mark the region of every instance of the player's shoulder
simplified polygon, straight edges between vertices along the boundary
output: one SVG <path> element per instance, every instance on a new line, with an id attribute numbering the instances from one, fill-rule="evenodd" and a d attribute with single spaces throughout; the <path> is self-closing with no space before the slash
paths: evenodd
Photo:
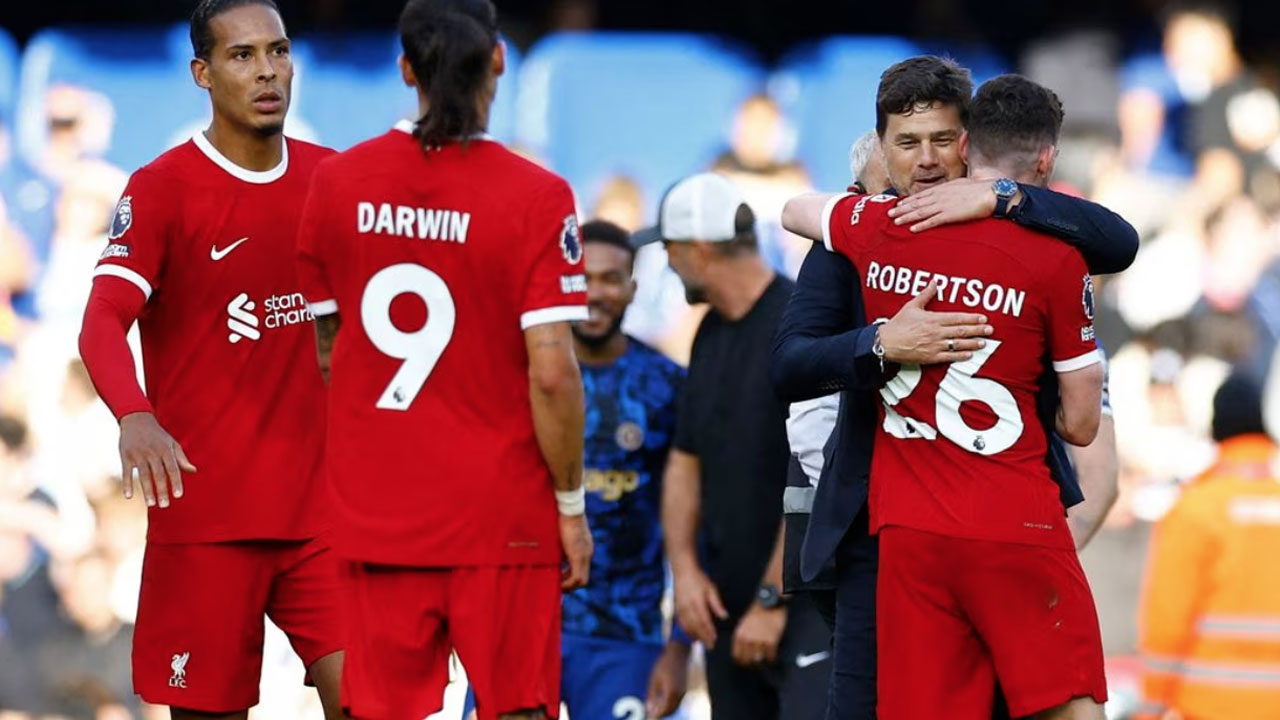
<path id="1" fill-rule="evenodd" d="M 1019 266 L 1036 277 L 1045 278 L 1053 275 L 1054 270 L 1083 263 L 1083 258 L 1075 247 L 1065 241 L 1051 235 L 1026 227 L 1007 219 L 988 218 L 974 222 L 945 227 L 969 239 L 984 243 L 1006 259 L 1010 265 Z"/>
<path id="2" fill-rule="evenodd" d="M 680 376 L 684 375 L 684 369 L 676 362 L 660 351 L 646 343 L 630 335 L 627 335 L 628 343 L 632 354 L 640 363 L 657 371 L 662 374 L 670 376 Z"/>
<path id="3" fill-rule="evenodd" d="M 165 151 L 148 163 L 135 170 L 131 177 L 131 183 L 159 182 L 172 179 L 183 179 L 190 176 L 193 170 L 198 169 L 198 164 L 204 156 L 192 140 L 188 140 Z"/>
<path id="4" fill-rule="evenodd" d="M 493 169 L 499 171 L 505 182 L 522 188 L 532 193 L 557 192 L 570 193 L 569 185 L 561 176 L 528 158 L 517 153 L 501 143 L 487 138 L 474 144 L 487 154 Z"/>

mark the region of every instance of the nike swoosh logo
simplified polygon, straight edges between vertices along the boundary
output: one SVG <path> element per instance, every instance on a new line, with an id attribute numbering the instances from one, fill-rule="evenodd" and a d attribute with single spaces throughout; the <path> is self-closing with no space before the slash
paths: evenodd
<path id="1" fill-rule="evenodd" d="M 237 247 L 248 240 L 248 237 L 243 237 L 230 245 L 220 250 L 216 245 L 211 246 L 210 257 L 215 262 L 220 260 L 230 253 Z"/>
<path id="2" fill-rule="evenodd" d="M 810 654 L 803 654 L 797 655 L 795 663 L 798 668 L 803 669 L 811 666 L 828 659 L 831 655 L 830 651 L 821 651 L 821 652 Z"/>

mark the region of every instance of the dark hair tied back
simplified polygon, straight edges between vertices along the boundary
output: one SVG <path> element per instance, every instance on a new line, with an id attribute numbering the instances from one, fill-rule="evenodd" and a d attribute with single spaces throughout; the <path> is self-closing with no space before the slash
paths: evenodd
<path id="1" fill-rule="evenodd" d="M 425 148 L 439 146 L 450 140 L 466 138 L 484 131 L 486 114 L 482 109 L 480 94 L 486 87 L 493 49 L 498 41 L 496 10 L 490 0 L 409 0 L 401 14 L 399 26 L 403 50 L 429 103 L 428 112 L 417 122 L 415 135 Z"/>

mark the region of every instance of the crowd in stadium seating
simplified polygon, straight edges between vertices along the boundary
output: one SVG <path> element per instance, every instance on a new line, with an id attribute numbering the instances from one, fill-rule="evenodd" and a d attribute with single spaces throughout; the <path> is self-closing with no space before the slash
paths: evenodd
<path id="1" fill-rule="evenodd" d="M 129 171 L 200 126 L 206 106 L 186 74 L 186 56 L 173 30 L 50 30 L 33 37 L 20 54 L 0 40 L 0 103 L 0 720 L 28 717 L 12 711 L 39 706 L 56 717 L 114 720 L 143 713 L 130 690 L 128 648 L 145 532 L 145 506 L 119 497 L 115 421 L 97 399 L 75 349 L 80 316 L 111 214 Z M 1131 271 L 1100 283 L 1097 327 L 1111 359 L 1111 388 L 1121 459 L 1121 500 L 1084 559 L 1098 601 L 1108 657 L 1122 658 L 1135 652 L 1134 610 L 1149 528 L 1177 497 L 1178 483 L 1199 473 L 1214 457 L 1208 431 L 1212 394 L 1234 365 L 1265 379 L 1280 335 L 1280 100 L 1235 52 L 1230 25 L 1211 15 L 1183 14 L 1166 24 L 1161 51 L 1119 57 L 1115 38 L 1085 32 L 1035 43 L 1016 67 L 1058 91 L 1067 108 L 1057 184 L 1118 210 L 1142 232 L 1143 246 Z M 847 184 L 847 145 L 872 125 L 872 97 L 880 68 L 923 49 L 945 49 L 892 38 L 836 38 L 796 51 L 770 72 L 736 49 L 693 36 L 589 33 L 549 36 L 512 60 L 490 131 L 563 174 L 575 186 L 583 217 L 604 217 L 630 230 L 647 223 L 666 182 L 710 166 L 737 179 L 759 216 L 766 255 L 777 268 L 794 273 L 806 248 L 778 224 L 782 200 L 813 187 L 838 191 Z M 300 38 L 293 132 L 342 149 L 382 130 L 411 106 L 413 94 L 398 83 L 392 37 Z M 683 360 L 697 320 L 656 247 L 643 250 L 638 261 L 640 293 L 626 327 Z M 271 685 L 273 676 L 295 672 L 285 647 L 269 649 L 262 717 L 299 717 L 313 695 L 295 695 L 296 679 Z M 955 52 L 982 79 L 1014 67 L 983 52 Z M 1117 705 L 1130 696 L 1121 662 L 1111 680 Z"/>

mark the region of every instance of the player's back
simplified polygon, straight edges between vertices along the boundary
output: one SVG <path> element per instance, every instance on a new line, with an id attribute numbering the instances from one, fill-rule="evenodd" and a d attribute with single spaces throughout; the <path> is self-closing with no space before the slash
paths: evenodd
<path id="1" fill-rule="evenodd" d="M 538 448 L 532 421 L 524 328 L 542 323 L 585 318 L 585 292 L 576 265 L 582 256 L 570 190 L 561 179 L 485 139 L 424 152 L 405 127 L 360 145 L 322 165 L 314 182 L 300 242 L 304 283 L 309 261 L 320 267 L 322 291 L 310 284 L 307 295 L 319 314 L 332 299 L 343 324 L 332 356 L 329 433 L 331 470 L 344 523 L 338 548 L 366 560 L 427 565 L 453 565 L 560 561 L 551 479 Z"/>
<path id="2" fill-rule="evenodd" d="M 849 225 L 832 240 L 856 265 L 869 318 L 890 317 L 931 282 L 940 284 L 929 311 L 983 313 L 994 331 L 984 347 L 963 363 L 902 367 L 881 389 L 883 422 L 873 462 L 872 499 L 875 525 L 902 524 L 946 534 L 1070 547 L 1071 541 L 1058 493 L 1045 461 L 1046 437 L 1036 412 L 1035 396 L 1047 363 L 1062 372 L 1097 361 L 1092 324 L 1092 284 L 1081 256 L 1070 246 L 1006 221 L 992 220 L 942 227 L 917 235 L 888 221 L 887 212 L 897 198 L 881 196 L 849 200 Z"/>

